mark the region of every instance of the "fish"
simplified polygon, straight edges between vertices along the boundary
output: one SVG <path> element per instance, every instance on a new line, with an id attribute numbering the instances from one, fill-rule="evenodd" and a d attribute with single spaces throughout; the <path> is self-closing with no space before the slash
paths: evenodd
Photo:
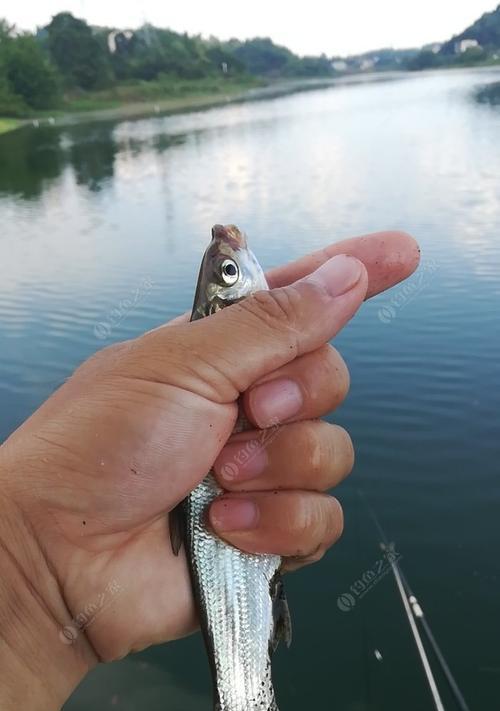
<path id="1" fill-rule="evenodd" d="M 181 545 L 185 544 L 194 596 L 214 682 L 214 711 L 278 711 L 271 673 L 271 657 L 281 639 L 289 646 L 291 641 L 291 623 L 289 609 L 280 572 L 282 560 L 278 555 L 245 553 L 225 542 L 207 527 L 207 509 L 211 502 L 223 493 L 212 470 L 171 515 L 171 539 L 174 552 L 178 552 Z M 234 225 L 215 225 L 212 229 L 212 239 L 202 259 L 191 317 L 192 321 L 206 317 L 245 298 L 254 292 L 268 288 L 262 268 L 248 247 L 245 235 Z M 234 433 L 251 428 L 240 407 Z"/>

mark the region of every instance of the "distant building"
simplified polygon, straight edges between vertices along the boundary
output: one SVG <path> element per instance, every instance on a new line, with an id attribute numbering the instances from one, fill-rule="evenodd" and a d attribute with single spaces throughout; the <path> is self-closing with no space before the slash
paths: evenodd
<path id="1" fill-rule="evenodd" d="M 108 48 L 110 53 L 113 54 L 117 51 L 124 50 L 134 35 L 133 31 L 129 30 L 115 30 L 110 32 L 107 39 Z"/>
<path id="2" fill-rule="evenodd" d="M 438 54 L 443 46 L 442 43 L 434 43 L 429 45 L 428 45 L 424 48 L 429 51 L 430 51 L 434 54 Z"/>
<path id="3" fill-rule="evenodd" d="M 340 72 L 347 71 L 348 67 L 347 62 L 343 60 L 333 60 L 331 64 L 332 68 L 336 71 Z"/>
<path id="4" fill-rule="evenodd" d="M 377 63 L 378 62 L 378 58 L 375 58 L 371 59 L 363 59 L 360 63 L 360 70 L 363 71 L 369 71 L 373 69 Z"/>
<path id="5" fill-rule="evenodd" d="M 469 49 L 480 48 L 480 45 L 478 41 L 474 39 L 465 39 L 455 43 L 455 54 L 462 54 L 469 50 Z"/>

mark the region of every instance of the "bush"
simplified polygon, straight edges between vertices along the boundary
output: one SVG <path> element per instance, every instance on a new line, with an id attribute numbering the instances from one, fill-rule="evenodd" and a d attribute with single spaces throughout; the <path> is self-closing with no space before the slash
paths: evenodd
<path id="1" fill-rule="evenodd" d="M 26 105 L 34 109 L 42 109 L 51 107 L 56 103 L 59 95 L 59 86 L 55 71 L 48 61 L 43 51 L 32 36 L 24 35 L 9 39 L 4 50 L 3 64 L 5 73 L 4 81 L 11 93 L 21 98 Z"/>

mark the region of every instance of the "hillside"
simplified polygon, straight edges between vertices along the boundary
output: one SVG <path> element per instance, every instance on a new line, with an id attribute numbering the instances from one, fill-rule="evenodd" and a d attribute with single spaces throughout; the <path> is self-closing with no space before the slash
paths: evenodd
<path id="1" fill-rule="evenodd" d="M 54 16 L 49 24 L 37 30 L 36 34 L 21 31 L 0 18 L 0 115 L 12 117 L 26 117 L 43 110 L 77 110 L 114 107 L 118 104 L 186 99 L 188 95 L 206 101 L 230 95 L 279 79 L 325 79 L 335 74 L 330 60 L 325 55 L 300 57 L 285 47 L 277 45 L 269 38 L 257 38 L 241 41 L 222 42 L 214 37 L 193 36 L 146 24 L 137 29 L 92 26 L 67 11 Z"/>
<path id="2" fill-rule="evenodd" d="M 491 12 L 486 13 L 469 27 L 459 34 L 453 37 L 442 46 L 441 54 L 454 54 L 456 43 L 465 40 L 476 40 L 481 47 L 487 51 L 491 51 L 496 49 L 500 49 L 500 4 L 496 9 Z"/>
<path id="3" fill-rule="evenodd" d="M 431 45 L 422 49 L 420 53 L 408 61 L 408 68 L 413 71 L 446 67 L 456 67 L 498 63 L 500 58 L 500 4 L 496 9 L 483 15 L 474 23 L 459 34 L 446 41 L 441 45 Z"/>

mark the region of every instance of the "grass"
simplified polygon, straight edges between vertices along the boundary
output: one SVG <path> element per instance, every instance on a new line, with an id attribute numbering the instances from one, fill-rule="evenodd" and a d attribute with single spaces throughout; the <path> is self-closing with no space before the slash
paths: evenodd
<path id="1" fill-rule="evenodd" d="M 217 77 L 194 80 L 182 80 L 169 77 L 164 77 L 154 81 L 144 81 L 124 82 L 103 90 L 88 92 L 80 92 L 67 95 L 64 106 L 67 111 L 74 112 L 94 111 L 104 109 L 114 109 L 128 105 L 152 102 L 157 103 L 176 103 L 182 101 L 189 103 L 196 98 L 209 97 L 216 98 L 241 92 L 262 84 L 253 78 L 234 79 Z"/>
<path id="2" fill-rule="evenodd" d="M 21 122 L 17 119 L 7 118 L 0 118 L 0 134 L 2 134 L 12 130 L 19 126 Z"/>
<path id="3" fill-rule="evenodd" d="M 20 118 L 29 120 L 38 119 L 43 121 L 50 118 L 63 121 L 67 118 L 80 118 L 90 117 L 117 118 L 138 116 L 161 112 L 166 113 L 201 108 L 220 103 L 243 94 L 246 90 L 264 85 L 262 81 L 249 76 L 236 79 L 228 77 L 210 77 L 194 80 L 182 80 L 171 77 L 164 76 L 154 81 L 139 81 L 123 82 L 111 87 L 95 91 L 75 91 L 66 94 L 62 102 L 56 107 L 39 111 L 32 110 Z M 3 130 L 10 130 L 21 123 L 16 119 L 0 119 L 0 134 L 2 130 L 2 124 L 7 125 Z"/>

